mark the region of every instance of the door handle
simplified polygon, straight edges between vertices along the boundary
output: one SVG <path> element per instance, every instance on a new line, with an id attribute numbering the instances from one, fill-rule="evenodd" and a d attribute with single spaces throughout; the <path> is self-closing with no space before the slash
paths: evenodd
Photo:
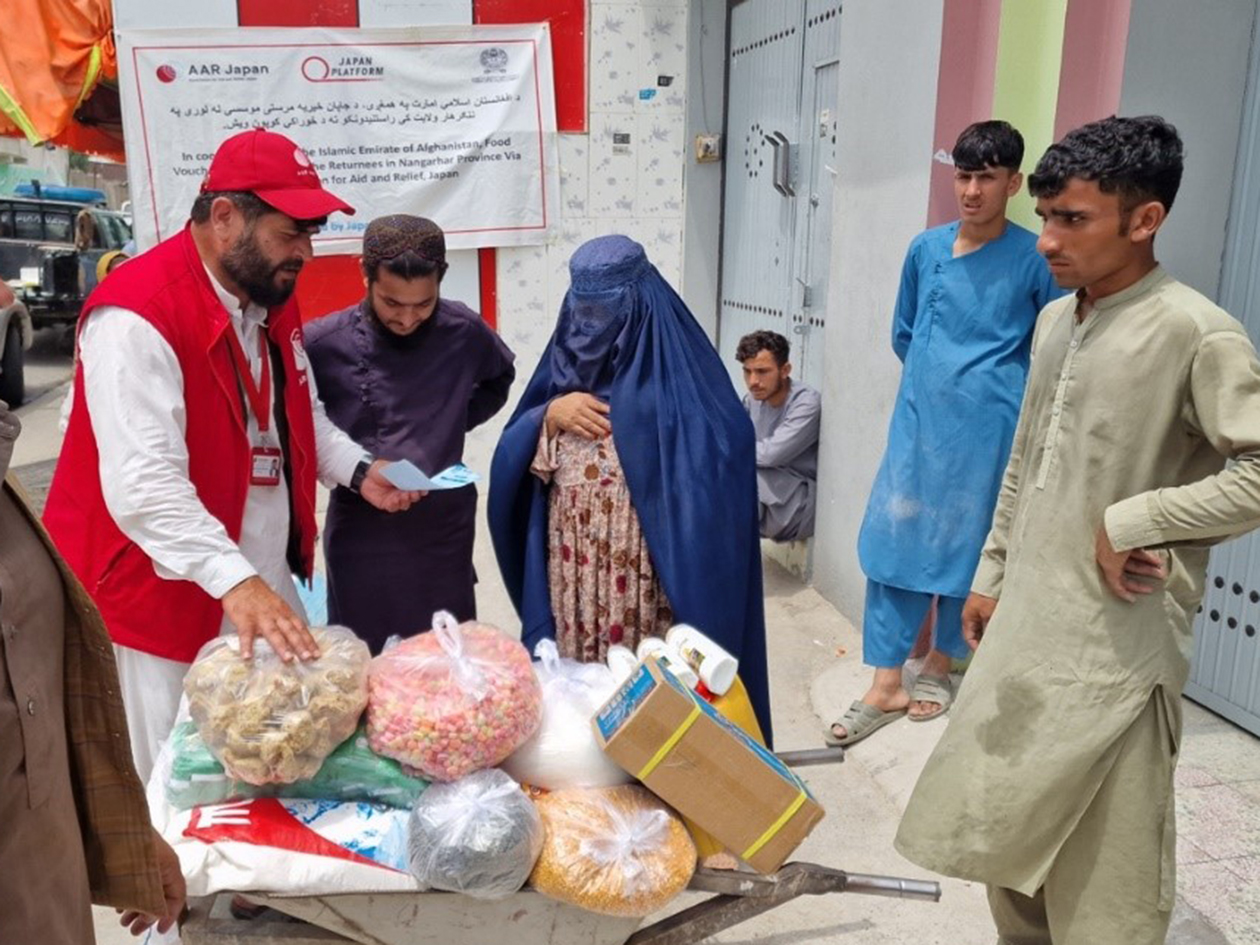
<path id="1" fill-rule="evenodd" d="M 782 184 L 782 192 L 788 197 L 795 197 L 796 189 L 791 178 L 791 144 L 784 132 L 776 131 L 775 136 L 779 141 L 780 146 L 776 153 L 780 158 L 780 169 L 779 179 Z"/>
<path id="2" fill-rule="evenodd" d="M 784 196 L 788 195 L 781 178 L 782 152 L 782 144 L 779 133 L 768 133 L 764 136 L 767 144 L 773 149 L 772 164 L 772 184 L 775 190 Z"/>
<path id="3" fill-rule="evenodd" d="M 774 188 L 781 194 L 790 197 L 796 195 L 791 180 L 791 145 L 789 139 L 781 132 L 777 132 L 765 134 L 765 140 L 774 149 L 772 164 L 773 176 L 772 180 Z"/>

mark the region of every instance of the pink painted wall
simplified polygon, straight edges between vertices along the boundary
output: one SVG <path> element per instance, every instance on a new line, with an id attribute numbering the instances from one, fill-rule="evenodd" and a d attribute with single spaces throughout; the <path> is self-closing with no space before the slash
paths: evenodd
<path id="1" fill-rule="evenodd" d="M 1119 109 L 1129 27 L 1131 0 L 1068 0 L 1059 92 L 1055 121 L 1055 141 L 1078 126 L 1115 113 Z M 1029 155 L 1027 170 L 1031 170 L 1038 155 Z"/>
<path id="2" fill-rule="evenodd" d="M 945 0 L 942 43 L 933 147 L 934 154 L 950 152 L 959 133 L 971 123 L 992 117 L 993 98 L 1002 0 Z M 927 225 L 935 226 L 954 219 L 957 213 L 953 190 L 953 167 L 937 162 L 933 157 Z"/>

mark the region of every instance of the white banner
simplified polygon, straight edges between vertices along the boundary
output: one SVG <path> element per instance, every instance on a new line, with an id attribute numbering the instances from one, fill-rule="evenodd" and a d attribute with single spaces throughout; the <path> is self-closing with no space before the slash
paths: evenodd
<path id="1" fill-rule="evenodd" d="M 383 214 L 407 212 L 429 217 L 444 228 L 451 249 L 544 243 L 558 218 L 558 167 L 550 32 L 543 26 L 463 26 L 365 30 L 271 29 L 131 30 L 118 33 L 122 103 L 135 228 L 142 249 L 177 232 L 183 225 L 217 145 L 235 133 L 261 125 L 292 138 L 314 160 L 325 187 L 357 208 L 355 217 L 335 213 L 315 241 L 317 253 L 357 253 L 365 224 Z"/>

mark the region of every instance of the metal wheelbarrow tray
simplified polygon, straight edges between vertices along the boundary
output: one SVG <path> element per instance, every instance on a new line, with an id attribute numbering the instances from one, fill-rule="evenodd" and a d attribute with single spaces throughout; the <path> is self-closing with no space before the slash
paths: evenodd
<path id="1" fill-rule="evenodd" d="M 846 892 L 939 902 L 940 886 L 935 882 L 856 874 L 807 863 L 788 863 L 771 876 L 736 870 L 697 869 L 686 896 L 702 894 L 704 898 L 643 928 L 643 919 L 604 916 L 552 900 L 527 889 L 503 900 L 489 902 L 443 892 L 398 892 L 312 896 L 285 896 L 245 893 L 246 898 L 275 910 L 249 922 L 233 918 L 228 908 L 231 895 L 224 893 L 195 902 L 181 936 L 185 945 L 425 945 L 691 945 L 800 897 Z M 830 763 L 843 759 L 841 748 L 781 753 L 782 759 L 795 766 Z"/>

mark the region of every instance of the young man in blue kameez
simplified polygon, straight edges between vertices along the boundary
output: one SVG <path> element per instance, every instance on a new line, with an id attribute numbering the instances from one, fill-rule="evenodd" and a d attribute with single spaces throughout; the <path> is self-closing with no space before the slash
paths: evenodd
<path id="1" fill-rule="evenodd" d="M 969 653 L 961 633 L 961 611 L 987 534 L 1021 403 L 1028 368 L 1031 337 L 1038 311 L 1061 294 L 1036 246 L 1036 235 L 1006 219 L 1007 202 L 1022 186 L 1023 137 L 1005 121 L 985 121 L 964 129 L 953 149 L 959 220 L 921 233 L 912 241 L 903 267 L 892 332 L 893 350 L 904 366 L 885 453 L 871 493 L 859 539 L 859 559 L 868 579 L 863 624 L 864 662 L 874 668 L 873 685 L 825 734 L 830 744 L 850 745 L 904 715 L 918 722 L 944 714 L 952 699 L 950 662 Z M 932 648 L 910 690 L 903 681 L 903 667 L 934 601 L 937 623 Z"/>

